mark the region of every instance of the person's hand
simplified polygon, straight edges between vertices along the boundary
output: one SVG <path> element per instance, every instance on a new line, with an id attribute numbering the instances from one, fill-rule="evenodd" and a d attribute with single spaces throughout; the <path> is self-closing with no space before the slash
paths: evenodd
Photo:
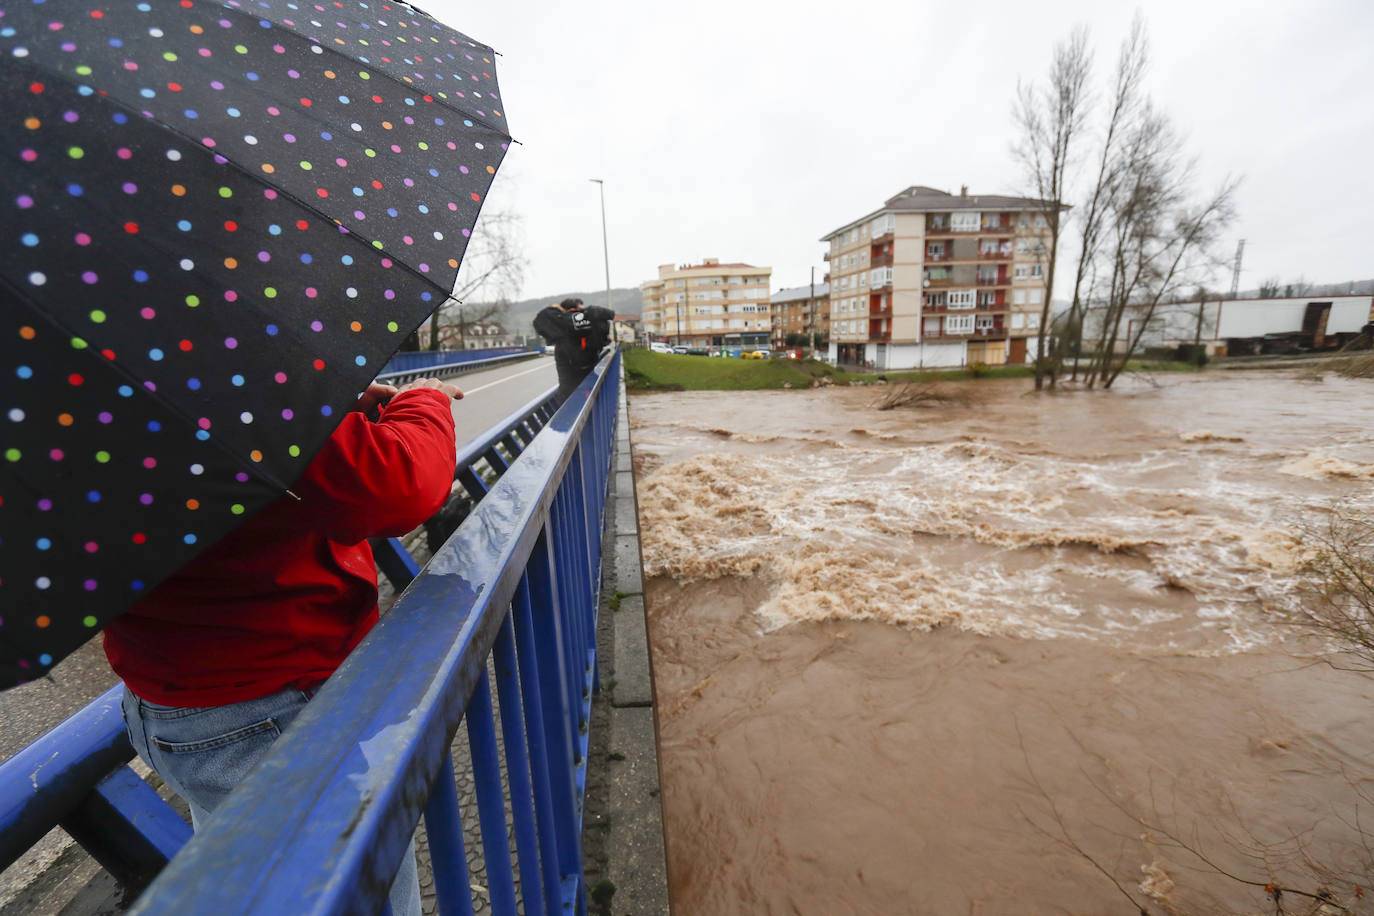
<path id="1" fill-rule="evenodd" d="M 415 388 L 432 388 L 440 391 L 447 396 L 455 400 L 462 399 L 464 395 L 463 391 L 457 386 L 439 379 L 430 377 L 426 377 L 413 380 L 403 385 L 397 393 L 403 392 Z"/>
<path id="2" fill-rule="evenodd" d="M 368 387 L 359 397 L 353 409 L 367 414 L 372 412 L 375 407 L 394 396 L 399 391 L 396 387 L 383 383 L 371 382 Z"/>

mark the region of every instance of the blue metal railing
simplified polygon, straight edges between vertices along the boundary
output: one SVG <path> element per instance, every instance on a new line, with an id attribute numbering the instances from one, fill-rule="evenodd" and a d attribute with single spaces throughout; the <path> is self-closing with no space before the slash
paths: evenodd
<path id="1" fill-rule="evenodd" d="M 556 413 L 546 395 L 475 441 L 460 456 L 458 481 L 477 505 L 257 768 L 181 851 L 190 829 L 124 763 L 132 757 L 119 716 L 118 687 L 0 767 L 0 864 L 6 864 L 59 822 L 121 880 L 139 883 L 176 854 L 136 905 L 138 913 L 365 913 L 380 909 L 420 816 L 424 815 L 441 912 L 473 912 L 450 744 L 465 719 L 476 789 L 489 901 L 494 914 L 515 913 L 518 893 L 526 913 L 586 912 L 580 836 L 591 694 L 596 684 L 595 633 L 602 527 L 619 390 L 619 354 L 608 355 Z M 497 741 L 488 664 L 495 672 L 504 762 Z M 512 864 L 504 797 L 509 797 L 515 856 Z M 393 573 L 401 582 L 413 573 L 413 561 Z"/>
<path id="2" fill-rule="evenodd" d="M 542 351 L 518 347 L 486 349 L 402 352 L 394 354 L 378 375 L 377 380 L 397 384 L 429 374 L 453 374 L 472 371 L 523 358 Z"/>

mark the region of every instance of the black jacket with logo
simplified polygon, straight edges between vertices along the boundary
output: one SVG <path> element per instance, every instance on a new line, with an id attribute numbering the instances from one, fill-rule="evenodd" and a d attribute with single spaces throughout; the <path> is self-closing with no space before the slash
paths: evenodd
<path id="1" fill-rule="evenodd" d="M 534 318 L 534 328 L 555 350 L 555 361 L 559 366 L 574 369 L 584 374 L 592 369 L 599 359 L 599 352 L 610 340 L 610 327 L 615 313 L 603 307 L 590 306 L 564 311 L 550 305 L 542 310 Z"/>

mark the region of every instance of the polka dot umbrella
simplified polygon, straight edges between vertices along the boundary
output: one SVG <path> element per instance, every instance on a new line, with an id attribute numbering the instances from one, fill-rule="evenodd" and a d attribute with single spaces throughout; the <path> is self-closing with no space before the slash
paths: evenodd
<path id="1" fill-rule="evenodd" d="M 0 0 L 0 393 L 0 687 L 37 677 L 162 579 L 291 486 L 356 397 L 406 337 L 451 291 L 469 233 L 509 141 L 490 50 L 403 4 L 372 0 L 215 2 L 211 0 L 111 0 L 97 3 Z"/>

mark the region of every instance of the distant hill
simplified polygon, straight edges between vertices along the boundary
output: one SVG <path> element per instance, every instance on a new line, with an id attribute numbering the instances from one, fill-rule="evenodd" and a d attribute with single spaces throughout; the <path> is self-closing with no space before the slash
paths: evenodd
<path id="1" fill-rule="evenodd" d="M 1374 279 L 1319 284 L 1306 282 L 1300 279 L 1294 282 L 1280 281 L 1277 290 L 1277 297 L 1299 297 L 1350 295 L 1374 295 Z M 1242 290 L 1237 294 L 1237 298 L 1257 298 L 1261 296 L 1261 289 L 1255 288 L 1248 290 Z"/>
<path id="2" fill-rule="evenodd" d="M 532 334 L 532 321 L 539 310 L 550 304 L 559 302 L 566 298 L 580 298 L 588 305 L 606 306 L 606 291 L 602 289 L 588 292 L 562 292 L 510 303 L 505 309 L 505 323 L 509 330 L 516 334 Z M 641 293 L 638 288 L 612 288 L 611 293 L 612 310 L 619 314 L 640 315 L 642 307 Z M 483 308 L 485 303 L 473 303 L 473 308 Z"/>

